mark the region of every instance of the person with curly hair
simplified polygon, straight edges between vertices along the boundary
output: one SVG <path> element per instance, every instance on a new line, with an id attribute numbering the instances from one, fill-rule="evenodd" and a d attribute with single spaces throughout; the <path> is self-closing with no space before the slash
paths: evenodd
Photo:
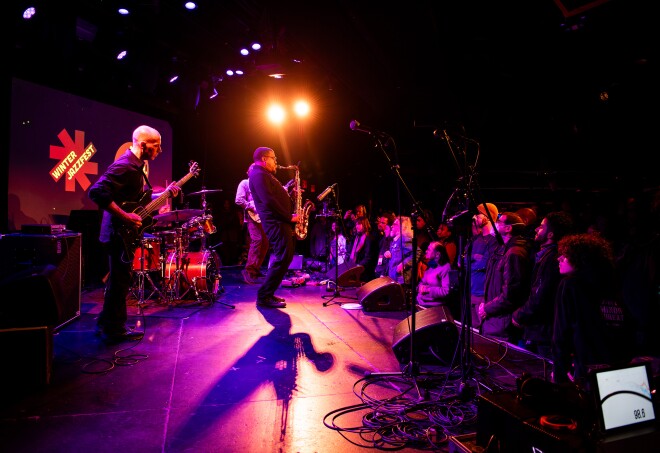
<path id="1" fill-rule="evenodd" d="M 566 236 L 558 242 L 559 271 L 562 277 L 557 290 L 552 342 L 552 354 L 554 367 L 553 380 L 558 383 L 571 382 L 585 386 L 590 367 L 601 365 L 615 365 L 627 363 L 633 358 L 632 337 L 629 327 L 628 315 L 621 301 L 620 291 L 615 276 L 614 257 L 611 243 L 601 236 L 585 233 Z"/>

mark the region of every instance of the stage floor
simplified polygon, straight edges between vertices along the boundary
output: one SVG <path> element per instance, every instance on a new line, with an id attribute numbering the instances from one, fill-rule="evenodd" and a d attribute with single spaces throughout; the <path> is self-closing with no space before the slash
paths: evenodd
<path id="1" fill-rule="evenodd" d="M 409 311 L 364 312 L 356 298 L 356 288 L 340 288 L 339 297 L 325 285 L 308 284 L 280 289 L 277 294 L 287 299 L 286 309 L 265 309 L 255 306 L 257 285 L 246 285 L 240 278 L 240 268 L 221 268 L 221 290 L 213 300 L 159 300 L 155 295 L 140 304 L 133 298 L 129 307 L 130 320 L 145 330 L 144 340 L 108 346 L 95 332 L 96 319 L 102 306 L 103 288 L 83 291 L 80 316 L 58 329 L 52 338 L 52 354 L 44 353 L 41 343 L 3 341 L 3 348 L 14 351 L 2 367 L 4 376 L 19 376 L 19 383 L 1 388 L 0 450 L 15 452 L 184 452 L 357 452 L 369 447 L 402 451 L 450 451 L 447 436 L 472 434 L 476 428 L 476 395 L 489 390 L 514 389 L 516 380 L 524 371 L 540 377 L 548 371 L 545 362 L 525 352 L 470 334 L 473 351 L 466 364 L 460 360 L 464 340 L 425 339 L 422 333 L 402 335 L 411 320 Z M 39 367 L 44 358 L 52 357 L 48 382 L 21 385 L 20 374 Z M 439 316 L 430 314 L 435 308 L 418 312 L 415 328 L 435 334 Z M 396 356 L 393 342 L 413 347 L 413 354 Z M 434 357 L 435 344 L 442 345 L 441 355 L 453 357 L 453 364 Z M 153 280 L 161 287 L 157 274 Z"/>

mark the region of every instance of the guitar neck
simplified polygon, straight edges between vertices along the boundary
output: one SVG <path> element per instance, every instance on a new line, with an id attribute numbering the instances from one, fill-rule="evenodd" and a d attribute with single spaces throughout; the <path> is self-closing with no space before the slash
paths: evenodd
<path id="1" fill-rule="evenodd" d="M 157 209 L 164 205 L 170 194 L 168 190 L 164 190 L 158 197 L 154 199 L 145 206 L 144 207 L 141 216 L 143 219 Z M 189 180 L 194 176 L 194 172 L 190 172 L 178 181 L 177 181 L 176 185 L 180 188 Z"/>

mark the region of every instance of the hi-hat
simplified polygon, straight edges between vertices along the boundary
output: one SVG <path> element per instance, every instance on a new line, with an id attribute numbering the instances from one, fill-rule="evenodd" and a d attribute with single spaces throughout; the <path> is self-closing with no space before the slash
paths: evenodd
<path id="1" fill-rule="evenodd" d="M 188 220 L 193 217 L 200 216 L 204 214 L 204 210 L 194 209 L 184 209 L 172 211 L 157 215 L 153 217 L 156 221 L 165 223 L 166 222 L 184 222 Z"/>
<path id="2" fill-rule="evenodd" d="M 205 189 L 200 191 L 187 194 L 188 196 L 191 195 L 203 195 L 209 193 L 213 193 L 222 192 L 222 189 Z"/>

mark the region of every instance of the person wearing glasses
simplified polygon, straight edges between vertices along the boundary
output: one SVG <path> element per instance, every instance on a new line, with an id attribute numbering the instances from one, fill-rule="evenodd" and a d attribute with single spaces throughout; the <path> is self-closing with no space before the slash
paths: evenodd
<path id="1" fill-rule="evenodd" d="M 493 254 L 487 266 L 484 290 L 484 301 L 478 306 L 478 314 L 481 320 L 481 333 L 488 336 L 511 343 L 517 344 L 521 336 L 521 331 L 512 325 L 512 313 L 525 302 L 530 290 L 532 265 L 531 244 L 523 235 L 525 227 L 523 220 L 516 213 L 504 211 L 500 214 L 495 225 L 502 238 L 503 242 Z"/>
<path id="2" fill-rule="evenodd" d="M 272 308 L 282 308 L 287 307 L 284 298 L 275 295 L 275 291 L 281 284 L 293 259 L 295 249 L 294 224 L 298 222 L 298 217 L 294 210 L 294 203 L 286 189 L 275 176 L 278 167 L 276 154 L 272 148 L 266 147 L 257 147 L 253 154 L 253 165 L 248 172 L 249 188 L 252 194 L 255 207 L 267 236 L 273 258 L 269 269 L 263 282 L 257 291 L 257 306 Z"/>

